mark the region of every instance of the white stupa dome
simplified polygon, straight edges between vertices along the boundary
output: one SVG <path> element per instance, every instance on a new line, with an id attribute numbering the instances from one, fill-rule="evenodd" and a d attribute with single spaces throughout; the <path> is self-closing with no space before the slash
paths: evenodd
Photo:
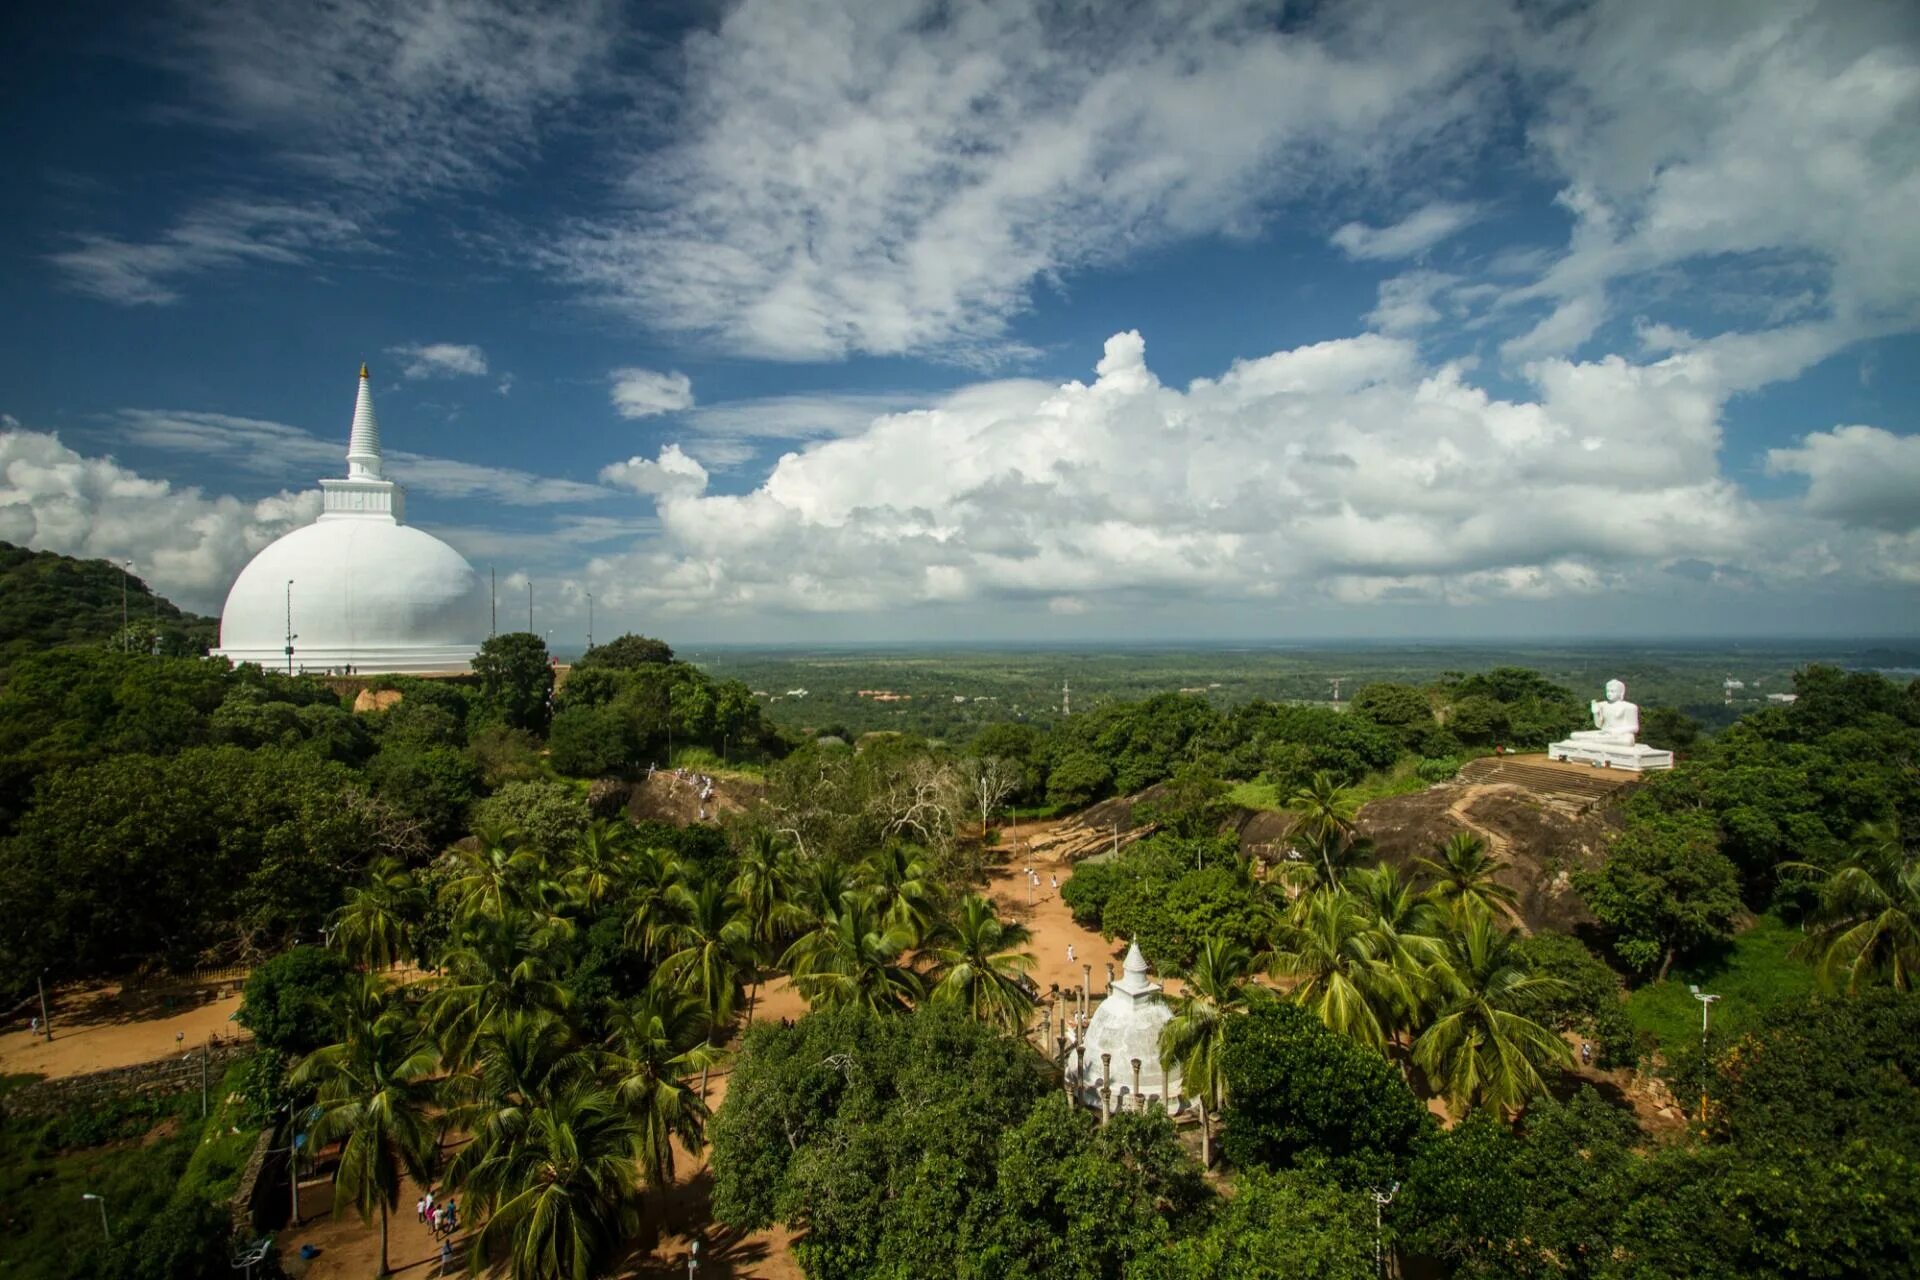
<path id="1" fill-rule="evenodd" d="M 222 612 L 219 656 L 279 669 L 381 673 L 465 672 L 488 628 L 489 600 L 486 585 L 458 552 L 434 536 L 403 524 L 405 491 L 382 475 L 378 432 L 366 368 L 362 367 L 348 453 L 348 478 L 322 480 L 324 510 L 316 522 L 283 536 L 257 554 L 236 579 Z"/>
<path id="2" fill-rule="evenodd" d="M 1153 981 L 1137 942 L 1130 945 L 1121 979 L 1113 984 L 1087 1024 L 1083 1056 L 1078 1047 L 1069 1052 L 1067 1072 L 1082 1103 L 1099 1108 L 1104 1053 L 1111 1073 L 1112 1104 L 1117 1111 L 1135 1108 L 1132 1059 L 1140 1060 L 1139 1091 L 1150 1100 L 1161 1100 L 1169 1112 L 1179 1112 L 1185 1104 L 1180 1094 L 1182 1079 L 1178 1065 L 1162 1069 L 1159 1046 L 1161 1032 L 1174 1015 Z"/>

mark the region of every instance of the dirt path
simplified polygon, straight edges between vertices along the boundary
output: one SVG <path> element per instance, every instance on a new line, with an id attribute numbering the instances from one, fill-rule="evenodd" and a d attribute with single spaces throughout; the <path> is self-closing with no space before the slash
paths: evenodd
<path id="1" fill-rule="evenodd" d="M 1512 844 L 1506 835 L 1476 820 L 1469 812 L 1473 801 L 1481 796 L 1497 792 L 1508 793 L 1514 788 L 1501 784 L 1492 785 L 1468 784 L 1450 803 L 1447 812 L 1451 818 L 1483 841 L 1492 855 L 1509 866 L 1514 865 Z M 1501 903 L 1504 912 L 1515 928 L 1524 936 L 1532 934 L 1530 928 L 1515 906 Z"/>
<path id="2" fill-rule="evenodd" d="M 51 1042 L 34 1034 L 25 1018 L 38 1013 L 38 1005 L 0 1036 L 0 1074 L 32 1074 L 48 1078 L 61 1078 L 152 1061 L 218 1039 L 245 1033 L 230 1019 L 241 1003 L 237 983 L 220 984 L 209 990 L 170 994 L 124 994 L 116 982 L 48 992 L 53 1033 Z"/>

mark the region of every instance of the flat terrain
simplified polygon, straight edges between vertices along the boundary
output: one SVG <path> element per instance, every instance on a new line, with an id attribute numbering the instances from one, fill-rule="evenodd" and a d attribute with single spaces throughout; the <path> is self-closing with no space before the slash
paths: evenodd
<path id="1" fill-rule="evenodd" d="M 214 990 L 171 994 L 124 994 L 118 982 L 48 991 L 54 1034 L 51 1042 L 35 1037 L 23 1019 L 0 1035 L 0 1074 L 27 1074 L 58 1078 L 151 1061 L 220 1038 L 244 1034 L 231 1019 L 241 1004 L 237 983 L 227 983 Z"/>

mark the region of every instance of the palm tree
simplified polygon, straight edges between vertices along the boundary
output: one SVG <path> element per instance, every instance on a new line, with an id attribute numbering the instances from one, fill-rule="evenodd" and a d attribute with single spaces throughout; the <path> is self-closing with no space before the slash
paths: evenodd
<path id="1" fill-rule="evenodd" d="M 794 984 L 814 1009 L 863 1006 L 878 1011 L 901 1012 L 923 995 L 920 975 L 899 961 L 914 941 L 906 929 L 883 922 L 862 894 L 847 894 L 841 908 L 791 945 L 780 962 L 793 976 Z"/>
<path id="2" fill-rule="evenodd" d="M 574 900 L 590 914 L 597 913 L 602 905 L 618 894 L 625 881 L 635 830 L 625 822 L 596 819 L 586 828 L 575 842 L 572 851 L 572 864 L 562 879 Z"/>
<path id="3" fill-rule="evenodd" d="M 921 850 L 903 842 L 894 842 L 870 854 L 859 869 L 859 887 L 888 926 L 904 930 L 909 936 L 909 945 L 916 945 L 928 932 L 938 914 L 935 889 Z"/>
<path id="4" fill-rule="evenodd" d="M 1810 921 L 1814 930 L 1794 949 L 1797 955 L 1817 954 L 1816 970 L 1823 984 L 1832 987 L 1844 976 L 1844 989 L 1850 996 L 1883 979 L 1899 992 L 1912 991 L 1920 968 L 1920 858 L 1904 843 L 1896 821 L 1865 824 L 1856 836 L 1856 849 L 1848 859 L 1825 874 Z M 1820 875 L 1821 869 L 1806 863 L 1788 862 L 1782 868 Z"/>
<path id="5" fill-rule="evenodd" d="M 486 1219 L 474 1247 L 477 1259 L 504 1253 L 514 1276 L 535 1280 L 586 1280 L 606 1273 L 638 1226 L 640 1127 L 632 1111 L 608 1088 L 590 1080 L 574 1080 L 528 1111 L 524 1132 L 516 1142 L 491 1147 L 465 1169 L 464 1185 Z"/>
<path id="6" fill-rule="evenodd" d="M 1246 1008 L 1245 990 L 1255 965 L 1251 953 L 1244 945 L 1230 939 L 1210 938 L 1204 941 L 1183 983 L 1183 994 L 1173 1002 L 1173 1017 L 1162 1029 L 1159 1048 L 1163 1072 L 1179 1066 L 1185 1094 L 1206 1100 L 1210 1114 L 1217 1114 L 1225 1100 L 1225 1078 L 1221 1059 L 1229 1016 Z"/>
<path id="7" fill-rule="evenodd" d="M 655 954 L 663 929 L 677 918 L 677 903 L 681 902 L 687 868 L 669 849 L 646 847 L 637 851 L 631 861 L 631 878 L 627 901 L 626 937 L 628 945 L 651 955 Z"/>
<path id="8" fill-rule="evenodd" d="M 1353 895 L 1340 888 L 1317 888 L 1303 897 L 1282 924 L 1273 962 L 1274 972 L 1300 979 L 1290 996 L 1313 1011 L 1328 1028 L 1377 1049 L 1383 1049 L 1396 1025 L 1396 1018 L 1414 1003 L 1409 973 L 1391 961 L 1371 920 Z"/>
<path id="9" fill-rule="evenodd" d="M 1352 869 L 1346 873 L 1345 885 L 1369 920 L 1379 952 L 1384 961 L 1403 974 L 1413 974 L 1434 960 L 1437 954 L 1436 934 L 1444 921 L 1440 911 L 1403 878 L 1397 868 L 1381 864 L 1373 867 Z"/>
<path id="10" fill-rule="evenodd" d="M 1339 786 L 1329 774 L 1320 771 L 1288 798 L 1287 807 L 1299 817 L 1292 834 L 1303 856 L 1305 869 L 1314 887 L 1338 887 L 1344 872 L 1370 850 L 1371 843 L 1358 836 L 1355 826 L 1359 802 L 1350 788 Z"/>
<path id="11" fill-rule="evenodd" d="M 705 1041 L 706 1019 L 694 998 L 653 984 L 634 1001 L 614 1011 L 605 1062 L 615 1094 L 629 1108 L 640 1128 L 640 1163 L 650 1186 L 670 1186 L 674 1176 L 673 1142 L 677 1140 L 691 1152 L 704 1147 L 704 1127 L 710 1112 L 700 1093 L 687 1083 L 695 1071 L 704 1075 L 720 1058 L 720 1051 Z"/>
<path id="12" fill-rule="evenodd" d="M 405 1175 L 426 1182 L 436 1146 L 432 1111 L 437 1056 L 400 996 L 374 975 L 359 975 L 347 1001 L 351 1010 L 345 1040 L 315 1051 L 300 1063 L 290 1078 L 293 1086 L 316 1088 L 318 1115 L 310 1133 L 316 1145 L 344 1137 L 346 1141 L 335 1173 L 336 1212 L 351 1203 L 365 1222 L 379 1211 L 381 1251 L 380 1275 L 388 1275 L 388 1215 L 399 1203 Z"/>
<path id="13" fill-rule="evenodd" d="M 661 979 L 697 997 L 708 1019 L 709 1039 L 717 1039 L 721 1030 L 730 1022 L 743 974 L 750 970 L 753 961 L 751 931 L 738 902 L 725 883 L 715 880 L 702 885 L 696 893 L 679 893 L 680 920 L 661 929 L 662 945 L 670 951 L 658 966 Z"/>
<path id="14" fill-rule="evenodd" d="M 1439 1003 L 1434 1019 L 1413 1043 L 1412 1056 L 1434 1087 L 1444 1091 L 1456 1116 L 1476 1104 L 1499 1107 L 1511 1113 L 1546 1090 L 1540 1066 L 1571 1061 L 1568 1045 L 1554 1032 L 1513 1011 L 1514 1004 L 1527 995 L 1565 988 L 1560 980 L 1531 974 L 1512 947 L 1518 932 L 1498 923 L 1489 908 L 1467 899 L 1455 909 L 1438 941 L 1440 954 L 1429 971 Z"/>
<path id="15" fill-rule="evenodd" d="M 381 856 L 370 865 L 368 881 L 350 891 L 346 902 L 334 915 L 333 945 L 347 958 L 370 969 L 387 968 L 411 952 L 411 921 L 425 904 L 425 894 L 399 860 Z"/>
<path id="16" fill-rule="evenodd" d="M 1017 950 L 1029 940 L 1029 930 L 1019 923 L 999 920 L 989 899 L 977 894 L 965 898 L 954 918 L 932 936 L 930 946 L 934 962 L 930 1000 L 966 1009 L 973 1017 L 1016 1035 L 1025 1027 L 1035 1004 L 1023 975 L 1036 963 L 1032 953 Z"/>
<path id="17" fill-rule="evenodd" d="M 557 1015 L 544 1010 L 504 1012 L 481 1028 L 475 1038 L 473 1057 L 476 1070 L 450 1077 L 443 1092 L 452 1126 L 473 1136 L 447 1171 L 450 1182 L 463 1182 L 468 1168 L 497 1144 L 517 1142 L 525 1131 L 530 1110 L 572 1081 L 593 1075 L 597 1059 L 579 1045 L 572 1028 Z"/>
<path id="18" fill-rule="evenodd" d="M 1431 899 L 1444 909 L 1462 901 L 1471 901 L 1495 914 L 1514 909 L 1518 897 L 1511 888 L 1497 882 L 1494 875 L 1508 864 L 1493 855 L 1480 837 L 1466 832 L 1457 832 L 1437 852 L 1438 858 L 1420 858 L 1415 860 L 1419 867 L 1433 877 L 1434 882 L 1428 891 Z"/>
<path id="19" fill-rule="evenodd" d="M 538 916 L 517 911 L 505 918 L 481 917 L 469 920 L 460 934 L 461 943 L 441 957 L 446 976 L 427 997 L 428 1024 L 451 1065 L 461 1069 L 474 1061 L 477 1038 L 504 1015 L 544 1011 L 563 1012 L 571 1006 L 569 991 L 558 978 L 564 960 L 563 933 Z"/>
<path id="20" fill-rule="evenodd" d="M 760 963 L 775 956 L 782 940 L 805 928 L 809 916 L 799 901 L 799 877 L 793 854 L 773 831 L 762 828 L 754 831 L 741 851 L 731 888 L 739 900 L 757 956 L 749 995 L 748 1022 L 751 1018 L 761 976 Z"/>
<path id="21" fill-rule="evenodd" d="M 533 878 L 541 865 L 541 858 L 517 829 L 496 826 L 477 829 L 472 846 L 457 846 L 451 851 L 462 873 L 442 890 L 460 920 L 481 916 L 500 918 L 523 899 L 525 882 Z"/>

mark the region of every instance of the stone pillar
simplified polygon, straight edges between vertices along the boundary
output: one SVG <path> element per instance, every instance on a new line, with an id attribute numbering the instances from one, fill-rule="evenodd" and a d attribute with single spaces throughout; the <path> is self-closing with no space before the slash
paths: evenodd
<path id="1" fill-rule="evenodd" d="M 1079 1087 L 1084 1088 L 1085 1082 L 1085 1045 L 1082 1043 L 1076 1047 L 1076 1057 L 1074 1079 Z M 1074 1098 L 1078 1101 L 1079 1097 L 1077 1091 Z"/>
<path id="2" fill-rule="evenodd" d="M 1135 1110 L 1144 1111 L 1144 1101 L 1142 1096 L 1140 1083 L 1142 1063 L 1139 1058 L 1131 1058 L 1130 1062 L 1132 1070 L 1133 1094 Z"/>
<path id="3" fill-rule="evenodd" d="M 1111 961 L 1106 963 L 1106 991 L 1110 993 L 1114 983 L 1114 967 Z"/>
<path id="4" fill-rule="evenodd" d="M 1081 1003 L 1081 1013 L 1090 1015 L 1090 982 L 1091 964 L 1083 964 L 1083 981 Z"/>
<path id="5" fill-rule="evenodd" d="M 1051 1044 L 1053 1037 L 1053 1019 L 1054 1011 L 1053 1006 L 1050 1004 L 1045 1007 L 1045 1017 L 1043 1037 L 1043 1044 Z"/>
<path id="6" fill-rule="evenodd" d="M 1110 1120 L 1112 1112 L 1112 1090 L 1110 1082 L 1103 1082 L 1099 1090 L 1101 1103 L 1101 1125 L 1105 1126 Z"/>
<path id="7" fill-rule="evenodd" d="M 1196 1102 L 1197 1115 L 1202 1129 L 1202 1149 L 1203 1169 L 1211 1169 L 1212 1159 L 1210 1120 L 1203 1097 Z"/>

